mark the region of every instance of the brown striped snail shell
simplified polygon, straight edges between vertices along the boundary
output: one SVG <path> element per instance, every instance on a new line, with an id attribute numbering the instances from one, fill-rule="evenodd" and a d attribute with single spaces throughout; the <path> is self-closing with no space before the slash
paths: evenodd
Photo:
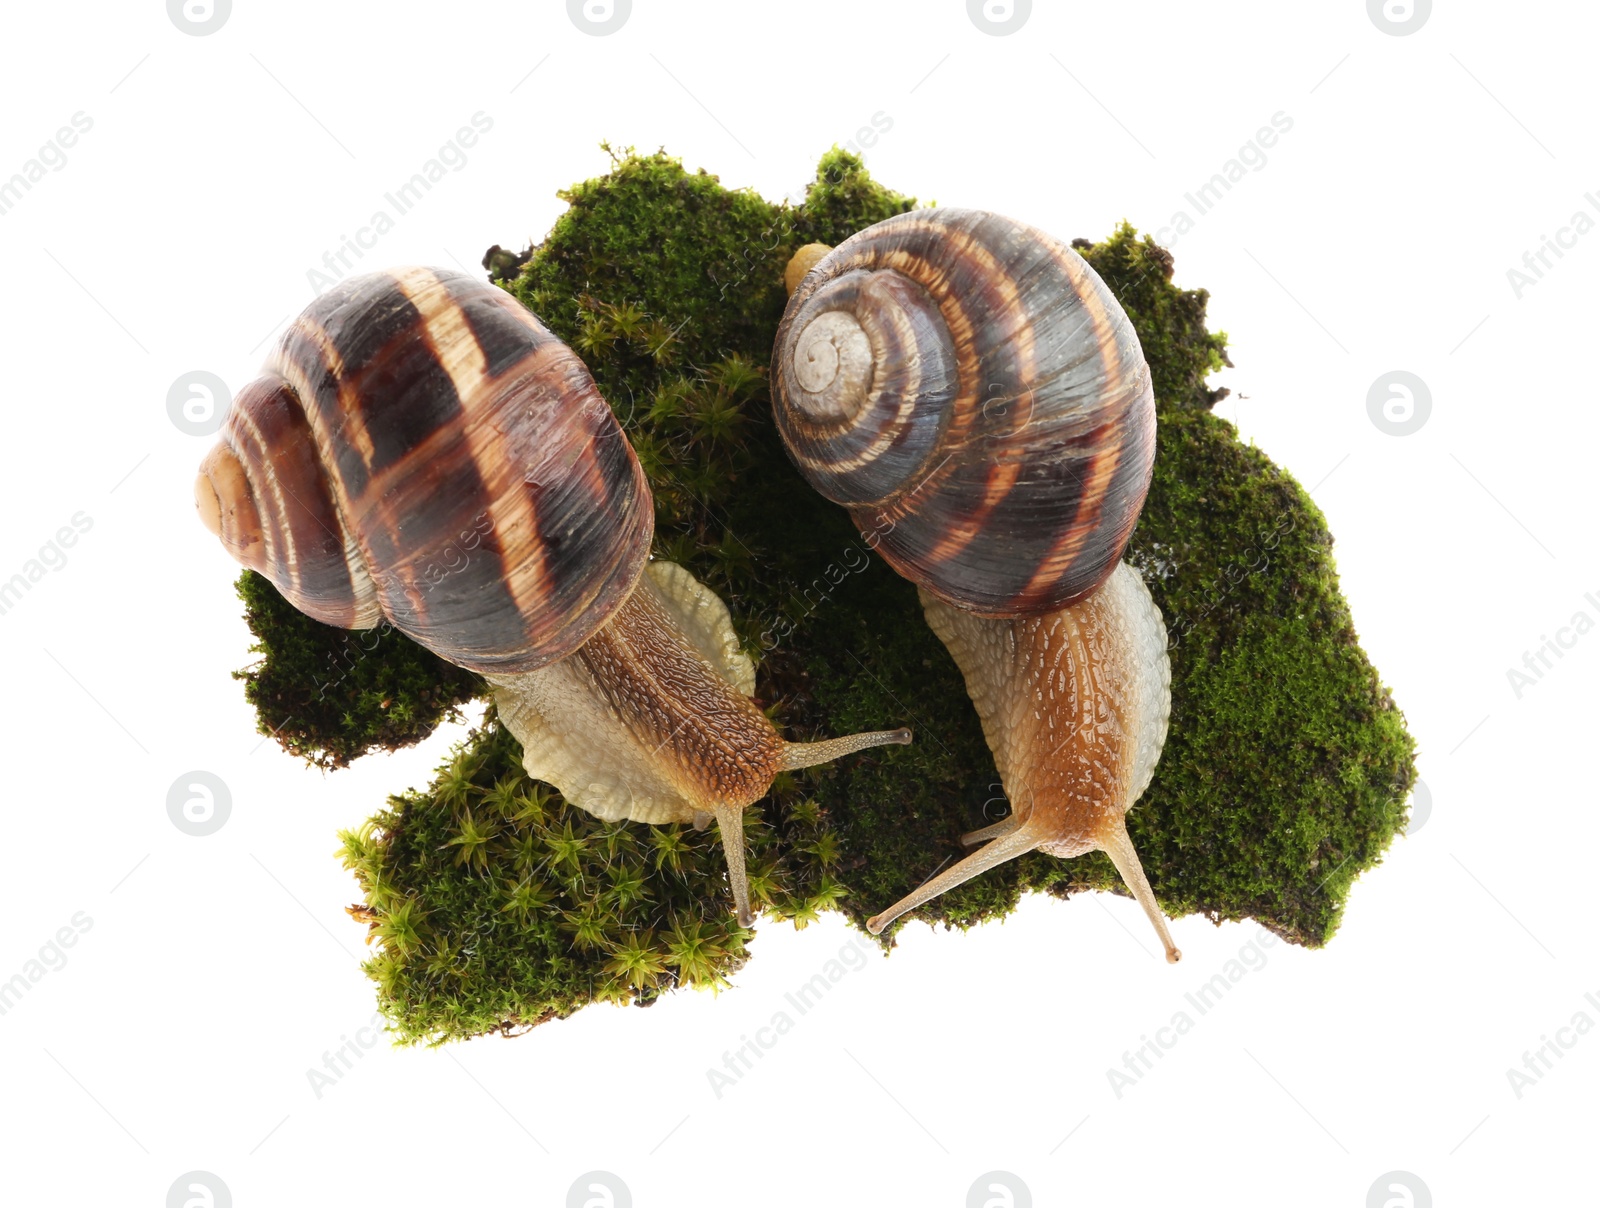
<path id="1" fill-rule="evenodd" d="M 449 270 L 410 269 L 353 278 L 319 296 L 287 330 L 256 379 L 241 390 L 195 488 L 203 516 L 219 516 L 213 501 L 224 500 L 220 537 L 238 560 L 272 580 L 292 604 L 324 623 L 363 629 L 383 619 L 450 661 L 484 674 L 530 670 L 570 654 L 597 630 L 632 589 L 648 558 L 653 527 L 650 493 L 640 468 L 582 362 L 507 293 Z M 485 528 L 493 534 L 462 566 L 441 577 L 438 569 L 468 534 Z"/>
<path id="2" fill-rule="evenodd" d="M 654 507 L 642 468 L 582 361 L 503 290 L 449 269 L 405 268 L 350 279 L 318 297 L 283 334 L 259 377 L 241 390 L 195 485 L 200 518 L 238 561 L 264 575 L 298 608 L 326 624 L 365 629 L 385 619 L 441 657 L 487 676 L 502 720 L 523 745 L 527 772 L 556 786 L 569 801 L 602 818 L 720 825 L 740 925 L 752 920 L 743 860 L 742 809 L 764 796 L 778 770 L 825 762 L 862 747 L 911 740 L 905 729 L 810 743 L 786 743 L 751 699 L 755 678 L 722 601 L 679 566 L 649 562 Z"/>
<path id="3" fill-rule="evenodd" d="M 926 616 L 963 673 L 1014 810 L 1006 821 L 962 837 L 965 843 L 991 841 L 867 923 L 875 934 L 903 913 L 1003 861 L 1039 848 L 1065 857 L 1105 849 L 1153 922 L 1172 961 L 1179 958 L 1126 831 L 1123 815 L 1148 785 L 1165 738 L 1170 702 L 1166 633 L 1158 611 L 1138 574 L 1120 561 L 1148 491 L 1155 446 L 1155 414 L 1150 374 L 1130 320 L 1094 270 L 1074 250 L 1027 224 L 982 211 L 940 208 L 898 215 L 855 234 L 831 251 L 812 244 L 796 253 L 788 279 L 792 294 L 773 349 L 774 408 L 778 427 L 796 467 L 821 494 L 847 507 L 861 530 L 897 572 L 918 584 Z"/>
<path id="4" fill-rule="evenodd" d="M 816 264 L 793 293 L 775 342 L 774 377 L 778 424 L 794 461 L 819 492 L 850 509 L 860 528 L 882 535 L 877 547 L 896 570 L 952 604 L 992 617 L 1046 611 L 1082 598 L 1109 575 L 1134 527 L 1147 488 L 1154 451 L 1154 413 L 1149 374 L 1133 329 L 1113 296 L 1078 253 L 1031 227 L 980 210 L 936 209 L 897 216 L 854 235 Z"/>

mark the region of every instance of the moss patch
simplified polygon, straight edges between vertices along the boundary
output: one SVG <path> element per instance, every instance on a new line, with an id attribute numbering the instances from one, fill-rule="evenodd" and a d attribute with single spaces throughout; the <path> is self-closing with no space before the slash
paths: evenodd
<path id="1" fill-rule="evenodd" d="M 370 750 L 395 750 L 422 740 L 444 720 L 461 721 L 458 707 L 487 690 L 479 676 L 446 662 L 386 624 L 368 631 L 351 631 L 319 623 L 290 605 L 265 578 L 247 569 L 235 584 L 255 643 L 250 648 L 260 660 L 233 675 L 244 682 L 246 698 L 257 710 L 258 732 L 273 736 L 287 751 L 325 769 L 341 767 Z"/>
<path id="2" fill-rule="evenodd" d="M 923 621 L 913 588 L 867 551 L 844 512 L 809 491 L 787 460 L 771 421 L 764 371 L 783 306 L 782 267 L 801 243 L 838 240 L 915 203 L 874 183 L 853 155 L 831 151 L 801 207 L 776 206 L 662 155 L 616 157 L 612 172 L 563 194 L 571 205 L 543 243 L 519 255 L 492 248 L 485 265 L 584 357 L 639 452 L 657 495 L 658 553 L 686 565 L 727 597 L 747 648 L 759 661 L 758 699 L 794 739 L 910 723 L 917 741 L 796 774 L 750 814 L 779 913 L 837 909 L 859 924 L 958 854 L 957 835 L 1004 815 L 997 776 L 955 665 Z M 1404 722 L 1361 651 L 1337 585 L 1325 521 L 1300 487 L 1208 410 L 1219 396 L 1204 379 L 1226 361 L 1224 337 L 1205 329 L 1206 293 L 1173 286 L 1170 254 L 1123 225 L 1101 244 L 1076 243 L 1130 312 L 1152 366 L 1160 418 L 1155 479 L 1128 556 L 1143 572 L 1172 630 L 1173 717 L 1157 777 L 1128 822 L 1157 896 L 1171 914 L 1257 920 L 1293 942 L 1319 947 L 1334 933 L 1352 880 L 1375 862 L 1401 825 L 1414 770 Z M 346 843 L 380 952 L 368 965 L 404 1038 L 436 1040 L 534 1024 L 598 999 L 649 1001 L 671 984 L 713 984 L 745 960 L 714 832 L 598 823 L 528 783 L 493 716 L 428 790 L 403 796 Z M 1001 867 L 931 902 L 911 916 L 963 927 L 1007 912 L 1028 888 L 1065 896 L 1083 889 L 1125 890 L 1103 855 L 1065 861 L 1035 854 Z M 300 735 L 301 753 L 379 745 L 354 711 L 349 722 Z M 608 909 L 606 860 L 644 870 L 642 897 Z M 650 861 L 657 832 L 693 852 L 692 873 L 668 873 Z M 699 928 L 714 955 L 693 975 L 672 960 L 686 928 Z M 292 617 L 262 640 L 290 673 Z M 585 847 L 567 866 L 537 851 L 569 833 Z M 508 911 L 520 880 L 539 862 L 540 897 Z M 538 816 L 515 825 L 504 801 L 541 798 Z M 427 698 L 456 698 L 443 672 Z M 624 967 L 658 970 L 652 982 L 629 981 Z"/>
<path id="3" fill-rule="evenodd" d="M 1173 672 L 1173 711 L 1169 737 L 1150 789 L 1129 816 L 1129 828 L 1161 901 L 1171 914 L 1201 912 L 1215 919 L 1251 917 L 1291 941 L 1321 947 L 1336 930 L 1348 889 L 1404 825 L 1414 746 L 1400 714 L 1361 649 L 1334 572 L 1331 537 L 1320 512 L 1298 484 L 1256 449 L 1239 443 L 1233 425 L 1201 409 L 1162 412 L 1152 490 L 1126 557 L 1141 570 L 1168 624 Z M 1110 860 L 1095 852 L 1070 864 L 1073 874 L 1051 891 L 1066 894 L 1083 887 L 1118 888 Z"/>
<path id="4" fill-rule="evenodd" d="M 379 953 L 366 963 L 396 1036 L 405 1043 L 434 1043 L 494 1031 L 511 1034 L 598 1001 L 649 1003 L 677 985 L 717 989 L 748 959 L 746 932 L 720 904 L 726 900 L 726 868 L 716 830 L 601 822 L 521 772 L 519 745 L 492 719 L 488 722 L 456 750 L 428 791 L 391 797 L 388 810 L 342 836 L 344 862 L 357 876 L 366 901 L 349 912 L 368 926 Z M 806 926 L 843 893 L 830 871 L 838 862 L 838 842 L 818 807 L 785 778 L 746 822 L 751 900 L 766 914 Z"/>
<path id="5" fill-rule="evenodd" d="M 1207 375 L 1231 363 L 1226 354 L 1226 333 L 1210 333 L 1206 327 L 1207 290 L 1182 290 L 1172 285 L 1173 261 L 1171 253 L 1148 238 L 1141 240 L 1129 224 L 1124 223 L 1105 241 L 1097 245 L 1079 237 L 1070 243 L 1090 263 L 1123 305 L 1133 323 L 1152 373 L 1154 392 L 1161 410 L 1186 409 L 1209 410 L 1228 393 L 1227 389 L 1206 386 Z"/>

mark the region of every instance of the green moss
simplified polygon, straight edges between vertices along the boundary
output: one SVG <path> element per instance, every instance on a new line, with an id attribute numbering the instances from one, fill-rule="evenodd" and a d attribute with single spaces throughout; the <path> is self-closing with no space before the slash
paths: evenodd
<path id="1" fill-rule="evenodd" d="M 1414 779 L 1413 742 L 1396 707 L 1363 654 L 1335 577 L 1331 536 L 1320 512 L 1297 483 L 1257 450 L 1239 443 L 1232 425 L 1204 411 L 1162 411 L 1153 486 L 1127 557 L 1144 575 L 1168 624 L 1173 672 L 1173 709 L 1169 737 L 1151 787 L 1129 818 L 1129 828 L 1159 896 L 1172 914 L 1201 912 L 1215 919 L 1252 917 L 1289 940 L 1318 947 L 1332 937 L 1352 881 L 1376 861 L 1405 820 L 1404 800 Z M 1118 879 L 1107 858 L 1085 857 L 1059 893 L 1083 887 L 1114 888 Z"/>
<path id="2" fill-rule="evenodd" d="M 584 354 L 620 416 L 640 406 L 653 394 L 661 368 L 708 365 L 730 355 L 756 353 L 763 363 L 785 302 L 781 271 L 795 245 L 789 212 L 747 190 L 727 191 L 708 173 L 686 173 L 678 160 L 661 154 L 615 158 L 610 175 L 577 185 L 559 195 L 570 204 L 510 287 L 557 335 Z M 647 338 L 618 342 L 596 327 L 598 303 L 634 308 L 642 315 Z M 667 340 L 664 350 L 651 355 L 650 337 Z"/>
<path id="3" fill-rule="evenodd" d="M 355 873 L 366 901 L 350 913 L 368 926 L 377 951 L 365 964 L 396 1037 L 404 1043 L 432 1043 L 494 1031 L 513 1033 L 598 1001 L 649 1003 L 678 985 L 717 989 L 748 959 L 745 932 L 726 909 L 726 868 L 716 830 L 601 822 L 522 774 L 519 747 L 491 713 L 442 768 L 429 791 L 391 797 L 389 809 L 341 836 L 344 863 Z M 805 925 L 842 892 L 832 876 L 837 843 L 824 812 L 787 782 L 746 816 L 751 898 L 767 915 Z"/>
<path id="4" fill-rule="evenodd" d="M 916 199 L 887 189 L 871 179 L 859 156 L 834 147 L 819 162 L 816 179 L 808 188 L 804 203 L 793 215 L 795 246 L 813 242 L 836 245 L 856 232 L 893 216 L 917 208 Z"/>
<path id="5" fill-rule="evenodd" d="M 583 355 L 634 444 L 657 495 L 657 553 L 686 565 L 725 595 L 758 669 L 757 699 L 795 739 L 910 723 L 918 735 L 913 746 L 881 749 L 781 779 L 753 831 L 762 897 L 802 920 L 831 907 L 860 923 L 959 854 L 956 837 L 1005 813 L 997 776 L 955 665 L 923 621 L 913 588 L 868 552 L 843 511 L 812 493 L 789 464 L 771 423 L 764 371 L 784 300 L 780 274 L 793 248 L 816 239 L 830 243 L 916 203 L 873 182 L 853 155 L 832 151 L 801 207 L 776 206 L 661 155 L 616 157 L 611 173 L 564 193 L 571 206 L 541 244 L 519 255 L 491 248 L 493 274 Z M 1152 367 L 1160 417 L 1155 479 L 1128 556 L 1144 573 L 1172 631 L 1173 709 L 1170 736 L 1153 784 L 1128 821 L 1157 895 L 1171 913 L 1255 919 L 1293 942 L 1318 947 L 1335 932 L 1350 883 L 1376 861 L 1401 825 L 1414 769 L 1404 723 L 1361 651 L 1338 588 L 1325 521 L 1298 485 L 1211 413 L 1207 375 L 1226 362 L 1224 337 L 1205 329 L 1206 294 L 1173 285 L 1170 255 L 1125 225 L 1100 244 L 1076 243 L 1130 312 Z M 716 983 L 746 959 L 745 938 L 730 922 L 725 867 L 713 832 L 600 823 L 552 798 L 520 823 L 484 805 L 494 796 L 538 797 L 493 718 L 427 791 L 399 797 L 347 849 L 369 900 L 359 910 L 381 941 L 370 968 L 404 1037 L 435 1040 L 533 1024 L 600 998 L 647 1002 L 673 983 Z M 1065 861 L 1037 854 L 1009 863 L 931 902 L 913 916 L 963 927 L 1008 912 L 1027 888 L 1064 896 L 1087 888 L 1126 892 L 1102 855 Z M 597 849 L 615 847 L 639 885 L 617 897 Z M 538 885 L 518 878 L 538 862 Z"/>
<path id="6" fill-rule="evenodd" d="M 262 657 L 253 665 L 233 674 L 245 683 L 246 698 L 257 710 L 259 733 L 273 736 L 287 751 L 323 768 L 340 768 L 371 749 L 394 750 L 422 740 L 443 721 L 462 719 L 457 707 L 485 691 L 480 678 L 437 657 L 389 626 L 357 632 L 321 624 L 292 607 L 263 576 L 245 570 L 235 585 L 256 642 L 249 649 Z"/>
<path id="7" fill-rule="evenodd" d="M 1162 409 L 1210 409 L 1228 393 L 1227 388 L 1208 388 L 1206 376 L 1231 363 L 1226 356 L 1226 333 L 1210 333 L 1206 327 L 1207 290 L 1183 290 L 1172 285 L 1173 261 L 1171 253 L 1147 238 L 1141 240 L 1126 221 L 1098 245 L 1081 238 L 1071 242 L 1110 287 L 1130 315 L 1152 372 L 1154 392 Z"/>

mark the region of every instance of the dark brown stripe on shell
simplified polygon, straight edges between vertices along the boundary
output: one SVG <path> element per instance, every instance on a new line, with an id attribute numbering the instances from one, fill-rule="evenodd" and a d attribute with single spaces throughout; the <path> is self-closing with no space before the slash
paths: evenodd
<path id="1" fill-rule="evenodd" d="M 631 590 L 647 558 L 651 521 L 648 491 L 631 452 L 581 361 L 499 289 L 437 270 L 405 270 L 401 283 L 425 318 L 427 340 L 451 376 L 462 399 L 467 450 L 489 492 L 485 547 L 497 555 L 508 606 L 516 609 L 525 633 L 517 648 L 503 652 L 475 651 L 472 657 L 506 671 L 530 669 L 572 651 L 601 626 Z M 458 299 L 476 290 L 483 310 L 497 309 L 523 331 L 523 355 L 497 376 L 488 372 L 489 358 Z M 606 435 L 624 447 L 614 486 L 606 482 L 592 447 Z M 487 630 L 464 619 L 452 631 L 464 635 Z"/>
<path id="2" fill-rule="evenodd" d="M 365 433 L 352 428 L 341 397 L 341 378 L 331 358 L 326 334 L 303 315 L 285 332 L 274 355 L 267 360 L 266 371 L 279 373 L 291 382 L 306 413 L 326 465 L 332 465 L 337 472 L 341 494 L 354 498 L 366 492 L 369 475 Z"/>
<path id="3" fill-rule="evenodd" d="M 583 364 L 504 291 L 450 270 L 402 269 L 345 281 L 318 299 L 286 332 L 269 361 L 306 401 L 307 438 L 322 465 L 332 465 L 326 504 L 344 524 L 330 524 L 317 553 L 327 554 L 334 534 L 352 534 L 384 613 L 404 632 L 460 665 L 486 672 L 528 670 L 569 654 L 601 627 L 632 590 L 647 558 L 654 514 L 642 471 Z M 309 582 L 300 543 L 310 535 L 285 519 L 281 576 L 292 591 L 316 590 L 326 575 Z M 278 473 L 301 474 L 302 454 L 291 446 Z"/>
<path id="4" fill-rule="evenodd" d="M 319 322 L 329 342 L 338 352 L 345 411 L 355 410 L 370 440 L 367 469 L 372 476 L 382 473 L 433 432 L 461 421 L 461 404 L 454 384 L 423 335 L 422 316 L 391 275 L 382 274 L 337 306 L 308 310 L 306 320 Z"/>
<path id="5" fill-rule="evenodd" d="M 462 313 L 483 355 L 486 374 L 492 378 L 499 377 L 522 361 L 533 350 L 557 339 L 540 325 L 528 321 L 533 316 L 512 297 L 496 286 L 485 290 L 481 281 L 464 275 L 435 270 L 436 274 Z"/>
<path id="6" fill-rule="evenodd" d="M 1155 421 L 1147 370 L 1127 317 L 1090 267 L 1068 247 L 1027 225 L 978 211 L 932 210 L 895 217 L 846 241 L 819 264 L 790 302 L 790 315 L 815 307 L 848 274 L 898 272 L 914 278 L 933 300 L 948 327 L 959 380 L 937 456 L 928 458 L 925 470 L 881 502 L 853 508 L 861 531 L 881 534 L 880 550 L 896 569 L 954 604 L 993 616 L 1048 612 L 1088 593 L 1108 576 L 1127 541 L 1148 487 Z M 826 495 L 832 490 L 828 467 L 807 448 L 796 453 L 797 463 Z"/>
<path id="7" fill-rule="evenodd" d="M 311 431 L 292 391 L 281 378 L 263 377 L 241 389 L 230 412 L 227 437 L 240 456 L 258 499 L 273 564 L 268 575 L 291 603 L 320 621 L 345 627 L 355 626 L 362 611 L 346 557 L 345 535 L 328 489 Z"/>
<path id="8" fill-rule="evenodd" d="M 372 496 L 354 505 L 353 522 L 366 536 L 369 565 L 386 614 L 403 632 L 461 665 L 489 671 L 521 657 L 528 643 L 528 625 L 507 590 L 501 544 L 487 518 L 489 497 L 458 426 L 439 430 L 373 483 Z"/>

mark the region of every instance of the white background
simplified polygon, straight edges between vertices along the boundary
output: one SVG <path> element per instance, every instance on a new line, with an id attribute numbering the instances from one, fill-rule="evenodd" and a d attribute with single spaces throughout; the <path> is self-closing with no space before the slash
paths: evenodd
<path id="1" fill-rule="evenodd" d="M 1592 6 L 1439 2 L 1419 33 L 1381 33 L 1362 3 L 1038 3 L 1018 34 L 985 34 L 957 0 L 686 4 L 639 0 L 617 34 L 584 34 L 558 2 L 457 5 L 240 0 L 216 34 L 180 33 L 159 1 L 9 5 L 0 86 L 0 180 L 19 168 L 79 110 L 94 126 L 0 221 L 6 389 L 0 579 L 17 572 L 78 511 L 94 526 L 0 623 L 7 781 L 0 875 L 0 980 L 20 970 L 79 911 L 93 927 L 0 1021 L 5 1202 L 159 1207 L 183 1171 L 213 1172 L 239 1205 L 561 1205 L 581 1172 L 613 1171 L 640 1205 L 962 1205 L 980 1173 L 1010 1171 L 1040 1204 L 1360 1205 L 1385 1171 L 1410 1171 L 1442 1206 L 1592 1201 L 1599 1028 L 1518 1099 L 1505 1074 L 1581 1010 L 1600 1024 L 1593 904 L 1595 683 L 1600 634 L 1587 635 L 1519 700 L 1506 672 L 1600 593 L 1594 527 L 1595 307 L 1600 231 L 1587 234 L 1518 299 L 1506 273 L 1600 193 L 1594 130 Z M 494 128 L 373 250 L 364 266 L 416 262 L 475 267 L 484 247 L 540 239 L 563 208 L 555 190 L 607 169 L 598 141 L 656 149 L 779 199 L 881 111 L 893 124 L 865 157 L 881 181 L 922 198 L 1007 212 L 1063 236 L 1103 237 L 1121 217 L 1154 231 L 1279 110 L 1294 127 L 1174 248 L 1180 284 L 1206 287 L 1236 363 L 1220 413 L 1310 488 L 1336 534 L 1339 572 L 1365 648 L 1408 717 L 1434 812 L 1354 886 L 1342 930 L 1323 952 L 1281 945 L 1119 1099 L 1107 1075 L 1259 930 L 1178 919 L 1183 964 L 1165 966 L 1133 901 L 1105 896 L 1028 901 L 1012 919 L 962 935 L 909 927 L 895 955 L 851 974 L 720 1100 L 705 1074 L 850 939 L 845 926 L 761 926 L 753 962 L 722 995 L 680 994 L 647 1011 L 598 1007 L 514 1041 L 487 1039 L 434 1051 L 373 1049 L 318 1099 L 305 1073 L 374 1013 L 334 834 L 428 774 L 460 732 L 324 777 L 261 740 L 231 670 L 248 660 L 232 564 L 194 519 L 189 485 L 209 442 L 168 421 L 168 385 L 195 368 L 243 385 L 277 329 L 312 298 L 306 273 L 480 109 Z M 234 800 L 222 831 L 194 839 L 168 821 L 168 786 L 193 768 L 221 775 Z M 1434 410 L 1415 436 L 1386 435 L 1367 416 L 1368 386 L 1394 368 L 1426 381 Z"/>

